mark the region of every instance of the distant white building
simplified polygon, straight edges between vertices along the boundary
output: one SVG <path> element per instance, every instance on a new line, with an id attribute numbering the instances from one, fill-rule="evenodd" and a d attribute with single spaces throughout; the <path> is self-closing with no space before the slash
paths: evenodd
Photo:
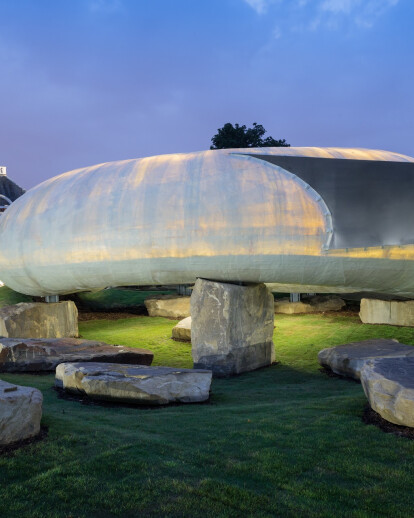
<path id="1" fill-rule="evenodd" d="M 10 204 L 22 195 L 25 191 L 15 183 L 7 177 L 7 170 L 5 166 L 0 166 L 0 213 L 4 212 Z"/>
<path id="2" fill-rule="evenodd" d="M 10 204 L 23 194 L 25 191 L 15 183 L 7 177 L 7 168 L 4 166 L 0 166 L 0 214 L 6 210 Z M 0 287 L 5 285 L 0 279 Z"/>

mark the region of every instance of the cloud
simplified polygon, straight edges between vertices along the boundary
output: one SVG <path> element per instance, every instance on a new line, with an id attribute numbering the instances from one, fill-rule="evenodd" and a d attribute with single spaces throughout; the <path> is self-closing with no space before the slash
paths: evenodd
<path id="1" fill-rule="evenodd" d="M 294 0 L 242 0 L 246 3 L 260 15 L 268 14 L 272 15 L 272 7 L 277 3 L 280 5 L 277 13 L 278 21 L 284 18 L 287 22 L 291 18 L 295 19 L 296 27 L 302 26 L 304 30 L 315 30 L 321 27 L 325 27 L 329 29 L 336 29 L 340 23 L 347 22 L 366 28 L 372 27 L 376 20 L 389 9 L 396 6 L 400 0 Z M 277 35 L 281 30 L 280 28 L 276 32 Z"/>
<path id="2" fill-rule="evenodd" d="M 272 2 L 272 0 L 244 0 L 247 4 L 259 14 L 263 14 L 267 11 L 269 6 Z"/>
<path id="3" fill-rule="evenodd" d="M 372 27 L 376 20 L 390 8 L 395 7 L 400 0 L 323 0 L 319 5 L 319 11 L 322 16 L 325 15 L 325 22 L 331 26 L 345 17 L 359 26 Z"/>
<path id="4" fill-rule="evenodd" d="M 272 34 L 274 39 L 280 39 L 282 36 L 282 32 L 279 26 L 275 26 Z"/>
<path id="5" fill-rule="evenodd" d="M 360 0 L 323 0 L 319 7 L 321 11 L 329 12 L 335 14 L 349 14 L 353 9 L 361 4 Z"/>
<path id="6" fill-rule="evenodd" d="M 399 0 L 323 0 L 320 5 L 320 9 L 323 11 L 331 12 L 335 14 L 349 14 L 357 10 L 368 10 L 372 12 L 376 12 L 381 13 L 388 8 L 396 5 Z"/>
<path id="7" fill-rule="evenodd" d="M 110 14 L 124 10 L 123 9 L 123 5 L 121 0 L 90 0 L 88 4 L 89 10 L 93 13 L 99 13 Z"/>

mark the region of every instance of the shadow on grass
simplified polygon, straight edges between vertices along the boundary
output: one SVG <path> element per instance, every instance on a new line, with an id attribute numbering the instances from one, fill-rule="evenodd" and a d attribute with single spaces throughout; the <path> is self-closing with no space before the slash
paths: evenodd
<path id="1" fill-rule="evenodd" d="M 22 440 L 11 443 L 7 445 L 0 446 L 0 456 L 9 456 L 13 454 L 17 450 L 22 448 L 26 446 L 35 444 L 40 441 L 44 440 L 48 435 L 48 426 L 42 425 L 38 434 L 32 437 Z"/>

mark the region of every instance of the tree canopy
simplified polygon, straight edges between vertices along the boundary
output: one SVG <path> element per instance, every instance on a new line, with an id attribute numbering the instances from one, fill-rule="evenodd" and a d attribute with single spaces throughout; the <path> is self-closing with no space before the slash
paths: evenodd
<path id="1" fill-rule="evenodd" d="M 253 123 L 253 127 L 249 128 L 244 125 L 225 123 L 223 127 L 218 129 L 217 133 L 212 137 L 210 149 L 244 148 L 263 147 L 290 147 L 290 144 L 287 143 L 285 139 L 281 139 L 277 140 L 270 136 L 263 138 L 266 131 L 261 124 Z"/>

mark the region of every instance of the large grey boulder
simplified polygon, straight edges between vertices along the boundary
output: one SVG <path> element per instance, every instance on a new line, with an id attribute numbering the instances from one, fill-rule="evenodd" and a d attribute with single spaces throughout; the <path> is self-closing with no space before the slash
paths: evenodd
<path id="1" fill-rule="evenodd" d="M 274 300 L 272 294 L 263 283 L 244 286 L 198 279 L 195 284 L 191 298 L 191 313 L 192 317 L 191 330 L 192 354 L 195 368 L 211 369 L 214 376 L 227 376 L 257 369 L 269 365 L 274 362 L 274 347 L 273 340 L 274 318 Z"/>
<path id="2" fill-rule="evenodd" d="M 42 404 L 43 398 L 42 394 L 39 390 L 34 388 L 15 385 L 0 380 L 0 446 L 8 445 L 37 435 L 40 430 L 40 423 L 42 415 Z"/>
<path id="3" fill-rule="evenodd" d="M 340 311 L 346 304 L 344 300 L 337 296 L 327 296 L 316 296 L 310 297 L 298 302 L 290 302 L 289 298 L 276 299 L 274 305 L 275 313 L 288 314 L 296 314 L 309 313 L 333 311 Z"/>
<path id="4" fill-rule="evenodd" d="M 379 414 L 386 420 L 392 423 L 403 426 L 414 427 L 414 357 L 407 357 L 405 358 L 383 358 L 367 362 L 361 372 L 361 382 L 365 393 L 369 401 L 371 408 Z"/>
<path id="5" fill-rule="evenodd" d="M 63 362 L 86 361 L 94 361 L 118 363 L 151 365 L 153 358 L 153 353 L 148 350 L 117 345 L 110 345 L 102 342 L 71 338 L 57 339 L 0 339 L 0 372 L 23 372 L 54 371 L 57 365 Z"/>
<path id="6" fill-rule="evenodd" d="M 361 372 L 367 361 L 379 358 L 391 358 L 414 357 L 414 347 L 400 343 L 396 340 L 384 339 L 372 339 L 364 341 L 351 343 L 324 349 L 318 353 L 318 361 L 324 367 L 330 368 L 334 373 L 359 380 Z"/>
<path id="7" fill-rule="evenodd" d="M 172 338 L 176 340 L 183 341 L 191 341 L 191 316 L 187 317 L 179 322 L 172 330 Z"/>
<path id="8" fill-rule="evenodd" d="M 190 297 L 171 295 L 163 295 L 155 298 L 149 298 L 144 301 L 144 303 L 150 317 L 162 317 L 174 319 L 182 319 L 190 316 Z"/>
<path id="9" fill-rule="evenodd" d="M 208 400 L 212 375 L 211 371 L 205 370 L 180 369 L 165 367 L 134 366 L 119 364 L 91 363 L 67 363 L 58 365 L 56 369 L 56 385 L 67 391 L 80 394 L 86 394 L 89 398 L 148 405 L 161 405 L 171 403 L 189 403 L 200 402 Z"/>
<path id="10" fill-rule="evenodd" d="M 64 301 L 57 303 L 21 303 L 0 308 L 0 337 L 19 338 L 50 338 L 73 337 L 78 336 L 78 311 L 73 301 Z"/>
<path id="11" fill-rule="evenodd" d="M 405 301 L 371 299 L 364 298 L 361 300 L 360 311 L 360 318 L 363 323 L 372 324 L 383 324 L 403 326 L 414 326 L 414 300 Z"/>

